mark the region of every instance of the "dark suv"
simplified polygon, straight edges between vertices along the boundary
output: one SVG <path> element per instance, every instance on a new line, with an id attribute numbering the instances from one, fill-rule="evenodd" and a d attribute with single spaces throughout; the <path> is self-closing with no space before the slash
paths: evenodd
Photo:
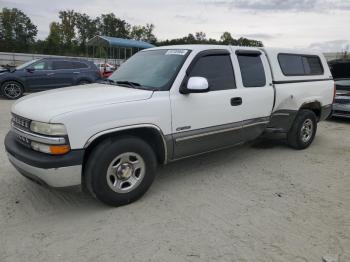
<path id="1" fill-rule="evenodd" d="M 22 96 L 24 92 L 32 92 L 46 90 L 56 88 L 92 83 L 100 79 L 101 78 L 100 73 L 96 66 L 93 62 L 84 59 L 68 58 L 45 58 L 41 59 L 33 60 L 13 69 L 0 71 L 0 94 L 9 99 L 16 99 Z"/>

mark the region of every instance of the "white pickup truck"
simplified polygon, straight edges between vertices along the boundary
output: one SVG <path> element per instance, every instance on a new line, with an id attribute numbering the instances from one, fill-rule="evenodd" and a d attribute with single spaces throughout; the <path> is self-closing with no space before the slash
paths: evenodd
<path id="1" fill-rule="evenodd" d="M 143 195 L 153 182 L 157 165 L 208 152 L 241 144 L 257 138 L 265 132 L 286 132 L 288 144 L 295 149 L 306 149 L 314 139 L 318 122 L 328 117 L 334 97 L 334 83 L 326 61 L 322 54 L 312 52 L 209 45 L 184 45 L 153 48 L 140 51 L 121 66 L 106 82 L 72 87 L 29 95 L 17 101 L 12 108 L 12 127 L 5 140 L 5 146 L 10 161 L 20 173 L 34 181 L 54 187 L 62 187 L 80 185 L 98 199 L 110 205 L 118 206 L 134 201 Z"/>

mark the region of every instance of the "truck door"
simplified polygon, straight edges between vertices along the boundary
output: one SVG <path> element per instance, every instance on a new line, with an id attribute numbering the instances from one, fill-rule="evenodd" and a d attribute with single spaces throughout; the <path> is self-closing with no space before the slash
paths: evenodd
<path id="1" fill-rule="evenodd" d="M 253 140 L 262 134 L 269 122 L 270 116 L 273 108 L 274 98 L 275 95 L 272 83 L 272 77 L 268 61 L 264 53 L 259 50 L 241 50 L 234 50 L 236 63 L 238 64 L 239 74 L 237 77 L 237 87 L 240 91 L 240 95 L 242 98 L 241 112 L 243 119 L 243 133 L 245 141 Z"/>
<path id="2" fill-rule="evenodd" d="M 178 88 L 172 88 L 170 92 L 171 105 L 172 109 L 172 129 L 174 145 L 174 153 L 173 157 L 176 159 L 188 156 L 234 145 L 241 143 L 243 139 L 241 130 L 242 126 L 242 91 L 237 89 L 231 56 L 229 49 L 220 49 L 216 50 L 209 50 L 203 51 L 196 55 L 187 69 L 184 79 L 181 85 L 187 85 L 187 82 L 190 77 L 204 77 L 208 80 L 210 92 L 200 93 L 181 94 Z"/>

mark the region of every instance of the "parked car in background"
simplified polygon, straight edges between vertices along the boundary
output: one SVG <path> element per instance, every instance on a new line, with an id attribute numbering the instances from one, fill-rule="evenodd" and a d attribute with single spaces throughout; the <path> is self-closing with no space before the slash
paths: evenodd
<path id="1" fill-rule="evenodd" d="M 335 81 L 336 89 L 336 95 L 334 103 L 333 102 L 332 116 L 337 117 L 341 117 L 350 118 L 350 60 L 340 59 L 342 60 L 335 60 L 330 62 L 329 64 L 333 77 Z"/>
<path id="2" fill-rule="evenodd" d="M 108 63 L 96 63 L 97 68 L 100 70 L 101 74 L 102 77 L 104 78 L 108 78 L 116 69 L 116 67 Z"/>
<path id="3" fill-rule="evenodd" d="M 101 79 L 100 72 L 93 62 L 84 59 L 70 58 L 44 58 L 35 60 L 25 63 L 18 67 L 0 72 L 0 94 L 9 99 L 17 99 L 22 96 L 24 92 L 33 92 L 76 85 L 86 84 L 95 82 Z"/>
<path id="4" fill-rule="evenodd" d="M 104 71 L 110 72 L 114 72 L 116 68 L 114 68 L 116 67 L 108 63 L 96 63 L 97 68 L 98 67 L 101 72 Z"/>

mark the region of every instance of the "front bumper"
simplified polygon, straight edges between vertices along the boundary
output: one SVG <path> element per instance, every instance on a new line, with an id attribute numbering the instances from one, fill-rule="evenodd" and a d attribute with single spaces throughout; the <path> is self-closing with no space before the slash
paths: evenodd
<path id="1" fill-rule="evenodd" d="M 82 165 L 83 162 L 84 150 L 73 150 L 65 155 L 57 156 L 50 155 L 38 152 L 25 147 L 16 141 L 15 134 L 11 131 L 6 135 L 5 142 L 5 148 L 8 154 L 9 160 L 16 169 L 24 176 L 40 184 L 44 184 L 53 187 L 67 187 L 79 185 L 81 184 Z"/>

